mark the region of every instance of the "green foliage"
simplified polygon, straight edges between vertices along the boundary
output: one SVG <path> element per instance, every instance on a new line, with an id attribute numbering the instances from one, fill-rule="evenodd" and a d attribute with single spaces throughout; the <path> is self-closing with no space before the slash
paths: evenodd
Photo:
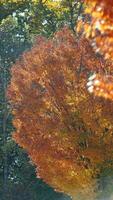
<path id="1" fill-rule="evenodd" d="M 17 18 L 21 16 L 23 17 L 23 21 L 27 26 L 28 30 L 33 34 L 42 34 L 49 37 L 50 36 L 59 28 L 63 27 L 65 25 L 69 25 L 74 32 L 74 28 L 79 16 L 80 15 L 82 11 L 82 7 L 83 3 L 79 0 L 62 0 L 56 1 L 50 0 L 44 1 L 46 0 L 39 1 L 41 0 L 36 0 L 30 1 L 31 0 L 22 1 L 24 0 L 16 1 L 7 1 L 7 2 L 3 0 L 2 2 L 1 0 L 0 6 L 1 20 L 5 18 L 10 15 L 16 15 Z"/>

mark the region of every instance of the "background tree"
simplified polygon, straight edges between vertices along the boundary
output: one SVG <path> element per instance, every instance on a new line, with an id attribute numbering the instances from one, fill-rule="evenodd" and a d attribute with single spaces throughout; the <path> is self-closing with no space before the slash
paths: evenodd
<path id="1" fill-rule="evenodd" d="M 56 1 L 50 0 L 44 1 L 46 0 L 34 0 L 30 1 L 28 0 L 24 1 L 16 0 L 18 1 L 12 0 L 7 1 L 1 0 L 0 5 L 1 20 L 12 14 L 19 15 L 17 14 L 24 15 L 24 23 L 27 23 L 28 28 L 31 33 L 34 34 L 42 34 L 48 37 L 49 37 L 57 30 L 65 25 L 69 25 L 74 32 L 74 28 L 80 15 L 82 11 L 83 4 L 81 0 L 66 0 L 60 1 L 62 0 Z"/>
<path id="2" fill-rule="evenodd" d="M 11 131 L 13 130 L 11 122 L 12 120 L 12 116 L 10 112 L 9 111 L 8 103 L 6 97 L 6 90 L 10 77 L 9 73 L 11 64 L 12 64 L 22 51 L 26 49 L 26 47 L 30 46 L 30 42 L 26 39 L 27 37 L 27 30 L 22 32 L 21 28 L 18 24 L 17 20 L 11 17 L 10 17 L 5 20 L 3 20 L 0 26 L 0 45 L 1 43 L 0 53 L 1 57 L 0 58 L 0 78 L 1 82 L 0 87 L 0 105 L 1 109 L 0 116 L 1 120 L 0 129 L 1 135 L 0 133 L 1 145 L 1 152 L 2 156 L 1 165 L 1 175 L 3 174 L 3 178 L 1 177 L 1 188 L 4 192 L 4 197 L 7 193 L 8 187 L 8 178 L 10 175 L 9 162 L 13 162 L 7 157 L 11 157 L 9 153 L 11 149 L 11 152 L 15 145 L 12 143 L 11 138 Z M 9 147 L 11 148 L 9 151 Z M 15 150 L 16 152 L 16 147 Z"/>
<path id="3" fill-rule="evenodd" d="M 15 133 L 13 137 L 19 145 L 26 149 L 37 169 L 37 174 L 50 185 L 57 189 L 58 191 L 62 191 L 72 196 L 74 200 L 83 199 L 95 199 L 100 198 L 103 190 L 106 191 L 107 199 L 112 194 L 107 191 L 109 187 L 108 183 L 104 184 L 102 180 L 106 180 L 106 176 L 111 176 L 110 184 L 113 179 L 113 157 L 112 153 L 113 149 L 113 136 L 112 138 L 113 128 L 112 121 L 113 107 L 112 102 L 101 99 L 95 98 L 89 95 L 85 86 L 87 81 L 87 77 L 94 71 L 103 73 L 104 69 L 109 70 L 113 66 L 109 63 L 105 62 L 101 56 L 95 54 L 85 37 L 75 38 L 71 32 L 66 28 L 57 33 L 53 38 L 49 40 L 42 38 L 37 38 L 37 44 L 28 52 L 24 53 L 20 60 L 19 59 L 12 68 L 12 77 L 8 92 L 13 111 L 14 118 L 13 123 L 16 129 Z"/>

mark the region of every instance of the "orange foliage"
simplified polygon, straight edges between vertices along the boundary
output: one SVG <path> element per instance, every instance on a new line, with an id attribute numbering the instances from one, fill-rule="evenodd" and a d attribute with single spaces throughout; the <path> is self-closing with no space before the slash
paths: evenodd
<path id="1" fill-rule="evenodd" d="M 99 74 L 95 74 L 89 78 L 89 82 L 87 84 L 89 92 L 92 93 L 92 92 L 97 96 L 101 96 L 107 99 L 113 100 L 113 76 L 107 76 L 109 75 L 103 76 Z"/>
<path id="2" fill-rule="evenodd" d="M 90 13 L 88 14 L 92 17 L 90 21 L 89 22 L 84 24 L 85 30 L 85 35 L 91 40 L 93 48 L 95 49 L 95 51 L 100 53 L 104 55 L 106 59 L 109 59 L 113 61 L 113 1 L 111 0 L 85 0 L 87 6 L 86 9 L 86 13 Z M 107 99 L 113 100 L 113 94 L 112 96 L 113 90 L 113 78 L 111 78 L 110 74 L 112 75 L 111 71 L 107 76 L 103 76 L 99 74 L 100 75 L 97 74 L 96 76 L 94 81 L 98 82 L 99 79 L 99 87 L 92 85 L 91 89 L 94 94 L 98 96 L 101 96 Z M 97 78 L 98 76 L 98 79 L 95 79 Z M 92 89 L 93 87 L 93 91 Z"/>
<path id="3" fill-rule="evenodd" d="M 91 22 L 86 27 L 86 35 L 90 38 L 92 39 L 93 45 L 95 47 L 96 51 L 99 51 L 105 55 L 105 58 L 108 58 L 113 59 L 113 1 L 111 0 L 85 0 L 87 4 L 86 12 L 90 14 L 91 14 L 92 18 Z"/>
<path id="4" fill-rule="evenodd" d="M 85 86 L 87 77 L 94 69 L 97 73 L 109 70 L 113 67 L 103 60 L 101 56 L 96 56 L 88 42 L 84 37 L 77 39 L 73 35 L 67 28 L 65 28 L 56 34 L 53 39 L 49 40 L 42 38 L 38 38 L 36 44 L 29 52 L 25 52 L 12 68 L 12 76 L 11 83 L 8 90 L 8 96 L 12 105 L 14 118 L 13 123 L 16 129 L 16 130 L 13 136 L 16 142 L 21 146 L 26 149 L 37 168 L 37 174 L 46 182 L 59 191 L 62 191 L 72 196 L 74 200 L 77 200 L 81 198 L 88 200 L 94 200 L 97 191 L 96 178 L 101 174 L 101 167 L 104 167 L 107 162 L 112 160 L 113 156 L 113 139 L 112 135 L 113 131 L 113 125 L 112 121 L 113 117 L 113 104 L 109 101 L 104 101 L 104 99 L 95 98 L 88 93 Z M 113 167 L 112 162 L 109 167 Z"/>

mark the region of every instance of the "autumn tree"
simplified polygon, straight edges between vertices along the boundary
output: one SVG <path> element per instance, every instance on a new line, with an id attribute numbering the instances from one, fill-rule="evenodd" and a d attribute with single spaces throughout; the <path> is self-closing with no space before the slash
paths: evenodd
<path id="1" fill-rule="evenodd" d="M 87 39 L 82 36 L 76 39 L 71 32 L 66 27 L 63 30 L 56 33 L 53 39 L 48 40 L 42 37 L 38 38 L 34 46 L 31 51 L 25 52 L 12 68 L 11 72 L 12 78 L 7 94 L 11 104 L 14 117 L 13 123 L 15 128 L 15 132 L 13 135 L 14 140 L 27 151 L 32 161 L 35 165 L 37 170 L 37 176 L 41 177 L 44 181 L 56 189 L 56 190 L 64 192 L 72 196 L 74 200 L 83 199 L 87 199 L 94 200 L 103 189 L 103 187 L 101 179 L 107 168 L 112 175 L 113 167 L 113 139 L 112 135 L 113 131 L 113 126 L 112 122 L 113 116 L 113 103 L 109 101 L 91 96 L 87 91 L 86 84 L 88 76 L 94 72 L 92 71 L 103 73 L 104 69 L 108 70 L 112 67 L 111 63 L 105 62 L 101 56 L 95 54 Z M 106 189 L 104 186 L 104 192 Z"/>
<path id="2" fill-rule="evenodd" d="M 10 67 L 25 49 L 26 51 L 32 44 L 33 39 L 35 34 L 43 35 L 49 37 L 58 29 L 65 24 L 68 24 L 69 26 L 74 28 L 74 25 L 77 20 L 80 13 L 81 7 L 78 0 L 76 1 L 69 1 L 65 0 L 61 1 L 55 1 L 47 0 L 49 1 L 42 0 L 44 1 L 35 0 L 37 1 L 25 0 L 1 0 L 0 3 L 0 200 L 24 199 L 30 199 L 34 200 L 38 195 L 38 199 L 51 199 L 53 200 L 57 198 L 68 198 L 53 191 L 50 187 L 45 184 L 39 179 L 36 180 L 35 177 L 34 167 L 28 162 L 27 154 L 12 141 L 11 134 L 13 129 L 12 122 L 12 115 L 10 111 L 8 102 L 6 98 L 6 89 L 8 84 L 10 80 Z M 29 186 L 29 191 L 26 189 L 28 184 Z M 41 191 L 45 191 L 44 192 L 43 196 Z M 27 172 L 30 175 L 26 176 Z M 23 170 L 21 170 L 23 166 Z"/>
<path id="3" fill-rule="evenodd" d="M 36 178 L 34 166 L 30 162 L 29 164 L 29 159 L 27 153 L 15 143 L 12 139 L 12 134 L 11 134 L 14 129 L 12 123 L 12 116 L 11 111 L 9 107 L 9 104 L 6 98 L 6 89 L 11 77 L 10 70 L 12 63 L 15 63 L 15 60 L 21 55 L 23 51 L 30 49 L 32 43 L 31 36 L 25 22 L 24 24 L 23 22 L 25 18 L 25 15 L 20 15 L 19 11 L 14 17 L 13 14 L 3 19 L 0 25 L 0 200 L 7 200 L 5 199 L 12 200 L 28 200 L 26 199 L 33 200 L 48 200 L 50 199 L 55 200 L 60 199 L 64 200 L 65 199 L 69 199 L 68 197 L 63 195 L 60 193 L 54 191 L 51 187 L 46 184 L 41 180 Z"/>

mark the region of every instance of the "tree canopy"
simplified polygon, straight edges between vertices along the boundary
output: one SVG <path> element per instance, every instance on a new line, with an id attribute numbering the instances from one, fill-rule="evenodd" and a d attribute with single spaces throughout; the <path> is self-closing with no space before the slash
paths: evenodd
<path id="1" fill-rule="evenodd" d="M 21 146 L 26 149 L 37 169 L 37 175 L 41 177 L 45 181 L 59 191 L 62 191 L 72 196 L 74 200 L 76 200 L 80 197 L 82 199 L 96 199 L 103 189 L 101 178 L 108 168 L 112 178 L 113 162 L 112 158 L 113 140 L 112 136 L 113 130 L 112 120 L 113 106 L 112 102 L 101 99 L 96 99 L 88 94 L 86 87 L 87 77 L 95 71 L 97 72 L 103 72 L 105 67 L 107 71 L 112 67 L 111 63 L 105 62 L 100 55 L 97 56 L 94 52 L 87 39 L 83 37 L 76 38 L 66 27 L 63 30 L 54 35 L 53 39 L 48 40 L 42 37 L 38 38 L 36 44 L 29 52 L 24 53 L 22 57 L 16 63 L 12 68 L 12 75 L 11 84 L 8 90 L 8 96 L 12 105 L 14 118 L 13 123 L 16 129 L 16 130 L 13 136 L 16 142 Z"/>
<path id="2" fill-rule="evenodd" d="M 28 0 L 22 1 L 24 0 L 16 0 L 18 1 L 13 0 L 5 1 L 4 0 L 0 2 L 0 14 L 1 12 L 0 18 L 1 20 L 9 16 L 10 15 L 15 15 L 19 14 L 24 16 L 24 23 L 26 23 L 30 32 L 34 34 L 42 34 L 46 36 L 49 36 L 54 33 L 57 29 L 62 27 L 67 24 L 70 26 L 73 31 L 74 31 L 75 23 L 76 25 L 79 15 L 81 14 L 82 8 L 83 3 L 79 0 L 65 0 L 61 1 L 61 0 L 56 1 L 52 0 L 31 0 L 33 1 Z"/>

